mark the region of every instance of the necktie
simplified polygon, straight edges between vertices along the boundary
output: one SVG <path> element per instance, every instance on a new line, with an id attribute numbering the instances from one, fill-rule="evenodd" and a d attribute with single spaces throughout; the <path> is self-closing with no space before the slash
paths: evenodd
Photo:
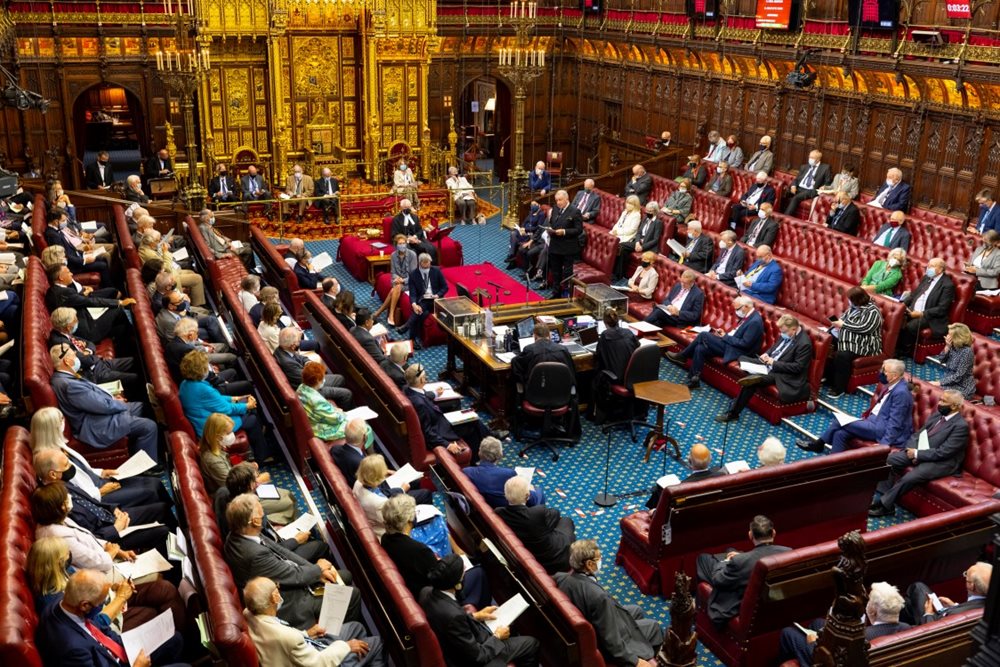
<path id="1" fill-rule="evenodd" d="M 927 429 L 927 433 L 928 437 L 933 435 L 941 429 L 946 422 L 945 418 L 941 418 L 933 425 Z"/>
<path id="2" fill-rule="evenodd" d="M 222 195 L 226 195 L 227 191 L 225 179 L 224 177 L 220 177 L 221 193 Z"/>
<path id="3" fill-rule="evenodd" d="M 329 178 L 327 178 L 326 181 L 326 194 L 332 194 L 332 186 L 331 182 Z"/>
<path id="4" fill-rule="evenodd" d="M 86 353 L 87 349 L 85 344 L 81 340 L 71 336 L 70 337 L 71 342 L 78 352 Z"/>
<path id="5" fill-rule="evenodd" d="M 759 264 L 749 272 L 745 277 L 747 279 L 752 279 L 760 273 L 763 269 L 765 265 L 763 264 Z"/>
<path id="6" fill-rule="evenodd" d="M 580 206 L 581 210 L 585 210 L 586 208 L 587 203 L 589 199 L 589 195 L 590 194 L 585 191 L 581 200 L 581 202 Z"/>
<path id="7" fill-rule="evenodd" d="M 83 497 L 74 497 L 73 499 L 75 507 L 77 505 L 81 506 L 91 512 L 100 520 L 106 523 L 114 523 L 115 518 L 114 515 L 98 505 Z"/>
<path id="8" fill-rule="evenodd" d="M 296 181 L 295 194 L 297 195 L 301 194 L 301 178 L 297 178 Z"/>
<path id="9" fill-rule="evenodd" d="M 754 227 L 751 235 L 748 240 L 750 245 L 754 245 L 761 230 L 765 222 L 766 221 L 758 218 L 758 222 Z"/>
<path id="10" fill-rule="evenodd" d="M 257 189 L 256 183 L 256 179 L 255 177 L 251 177 L 250 182 L 250 186 L 251 192 L 255 192 Z"/>
<path id="11" fill-rule="evenodd" d="M 720 258 L 717 264 L 717 268 L 721 271 L 724 271 L 728 258 L 730 254 L 731 250 L 727 248 L 726 250 Z"/>
<path id="12" fill-rule="evenodd" d="M 779 358 L 791 343 L 791 339 L 783 339 L 769 356 L 775 359 Z"/>
<path id="13" fill-rule="evenodd" d="M 85 620 L 85 626 L 95 640 L 99 642 L 106 649 L 116 658 L 118 662 L 128 665 L 129 663 L 126 653 L 123 646 L 104 633 L 95 625 L 89 620 Z"/>
<path id="14" fill-rule="evenodd" d="M 890 227 L 886 232 L 883 239 L 882 246 L 888 247 L 894 234 L 894 228 Z"/>
<path id="15" fill-rule="evenodd" d="M 809 190 L 813 189 L 814 181 L 814 174 L 816 169 L 816 165 L 810 167 L 801 183 L 803 189 Z"/>
<path id="16" fill-rule="evenodd" d="M 880 205 L 884 204 L 884 202 L 887 198 L 887 197 L 890 192 L 895 186 L 887 186 L 880 194 L 876 199 L 876 202 Z"/>

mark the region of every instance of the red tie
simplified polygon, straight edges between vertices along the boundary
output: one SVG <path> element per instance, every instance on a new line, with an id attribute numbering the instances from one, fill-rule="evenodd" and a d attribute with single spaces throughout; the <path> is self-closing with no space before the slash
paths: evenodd
<path id="1" fill-rule="evenodd" d="M 123 646 L 105 634 L 95 625 L 90 621 L 86 619 L 85 626 L 94 638 L 103 646 L 121 663 L 128 665 L 129 661 Z"/>

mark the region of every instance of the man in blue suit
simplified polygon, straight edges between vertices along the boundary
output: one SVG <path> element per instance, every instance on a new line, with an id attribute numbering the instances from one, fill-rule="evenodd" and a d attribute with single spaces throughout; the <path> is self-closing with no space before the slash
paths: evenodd
<path id="1" fill-rule="evenodd" d="M 584 222 L 594 222 L 599 214 L 601 205 L 601 200 L 599 195 L 593 191 L 595 187 L 595 180 L 587 178 L 584 183 L 583 189 L 576 193 L 571 205 L 579 211 Z"/>
<path id="2" fill-rule="evenodd" d="M 776 197 L 776 193 L 772 185 L 768 183 L 768 175 L 766 171 L 758 171 L 755 176 L 755 182 L 740 199 L 738 203 L 732 207 L 730 215 L 730 227 L 735 229 L 746 216 L 756 214 L 761 204 L 766 203 L 774 204 Z"/>
<path id="3" fill-rule="evenodd" d="M 529 189 L 534 193 L 541 195 L 547 194 L 551 189 L 551 176 L 545 166 L 544 161 L 537 161 L 535 168 L 529 175 Z"/>
<path id="4" fill-rule="evenodd" d="M 145 451 L 154 461 L 158 460 L 157 427 L 155 422 L 142 416 L 143 407 L 142 403 L 128 403 L 122 398 L 114 398 L 96 385 L 79 376 L 80 363 L 73 348 L 65 344 L 59 344 L 50 348 L 50 356 L 55 372 L 50 380 L 60 408 L 70 423 L 73 434 L 81 441 L 100 450 L 126 436 L 130 441 L 129 449 L 133 453 L 138 450 Z"/>
<path id="5" fill-rule="evenodd" d="M 45 609 L 40 618 L 35 640 L 45 665 L 58 665 L 62 667 L 128 667 L 130 663 L 120 636 L 106 626 L 102 626 L 97 615 L 104 606 L 110 587 L 104 575 L 96 570 L 78 570 L 69 577 L 62 597 Z M 175 662 L 183 652 L 183 639 L 179 632 L 184 628 L 175 628 L 175 634 L 149 656 L 143 649 L 131 663 L 132 667 L 164 667 Z M 126 581 L 122 585 L 132 585 Z"/>
<path id="6" fill-rule="evenodd" d="M 901 211 L 895 211 L 891 214 L 889 222 L 883 224 L 878 231 L 872 241 L 876 245 L 882 246 L 890 249 L 901 248 L 908 251 L 911 243 L 912 237 L 911 233 L 905 226 L 906 219 L 905 214 Z"/>
<path id="7" fill-rule="evenodd" d="M 704 293 L 695 283 L 696 274 L 693 270 L 687 269 L 682 274 L 678 283 L 672 286 L 662 303 L 653 307 L 645 321 L 661 327 L 671 326 L 676 327 L 684 327 L 700 324 L 704 303 Z"/>
<path id="8" fill-rule="evenodd" d="M 499 465 L 503 455 L 503 445 L 496 437 L 486 437 L 481 442 L 479 455 L 481 459 L 477 465 L 464 468 L 463 471 L 491 507 L 496 508 L 505 507 L 509 504 L 504 491 L 505 482 L 517 474 L 513 468 Z M 530 507 L 545 503 L 545 497 L 543 489 L 531 487 L 526 505 Z"/>
<path id="9" fill-rule="evenodd" d="M 738 273 L 742 272 L 745 256 L 743 248 L 737 242 L 737 234 L 731 230 L 725 230 L 719 236 L 719 253 L 715 263 L 706 275 L 708 278 L 715 279 L 729 287 L 736 288 L 736 277 Z"/>
<path id="10" fill-rule="evenodd" d="M 701 332 L 681 353 L 667 352 L 668 358 L 683 365 L 688 359 L 692 359 L 692 364 L 688 375 L 687 386 L 693 389 L 700 387 L 700 375 L 706 361 L 711 358 L 721 357 L 724 365 L 744 355 L 756 354 L 760 347 L 764 333 L 764 326 L 760 314 L 754 309 L 752 300 L 745 296 L 739 296 L 732 301 L 738 321 L 737 325 L 727 332 L 721 329 L 708 332 Z"/>
<path id="11" fill-rule="evenodd" d="M 467 450 L 462 444 L 463 440 L 472 450 L 472 462 L 478 461 L 479 448 L 482 440 L 489 432 L 479 418 L 456 425 L 450 423 L 438 405 L 426 394 L 424 387 L 427 381 L 427 375 L 424 366 L 414 362 L 405 373 L 407 388 L 405 392 L 419 418 L 427 447 L 431 449 L 438 446 L 444 446 L 455 456 Z"/>
<path id="12" fill-rule="evenodd" d="M 887 173 L 885 182 L 880 186 L 872 200 L 867 205 L 891 211 L 900 211 L 905 212 L 909 210 L 910 204 L 911 186 L 902 181 L 903 174 L 899 168 L 890 168 Z"/>
<path id="13" fill-rule="evenodd" d="M 418 268 L 410 274 L 408 285 L 412 313 L 406 324 L 398 331 L 403 334 L 408 331 L 416 349 L 421 349 L 421 339 L 423 334 L 424 322 L 433 312 L 433 304 L 436 299 L 444 297 L 448 289 L 447 283 L 440 269 L 431 265 L 431 255 L 422 252 L 418 259 Z"/>
<path id="14" fill-rule="evenodd" d="M 1000 210 L 997 210 L 993 194 L 990 189 L 983 189 L 976 196 L 975 200 L 979 205 L 979 212 L 976 224 L 969 224 L 967 231 L 981 235 L 992 229 L 1000 232 Z"/>
<path id="15" fill-rule="evenodd" d="M 889 359 L 884 361 L 879 379 L 880 386 L 875 395 L 875 405 L 859 419 L 843 426 L 835 418 L 820 437 L 811 441 L 803 439 L 795 441 L 799 448 L 817 453 L 822 452 L 827 444 L 831 445 L 831 453 L 844 451 L 850 437 L 874 441 L 897 449 L 905 446 L 913 431 L 913 395 L 903 378 L 905 367 L 903 360 Z"/>
<path id="16" fill-rule="evenodd" d="M 374 434 L 370 426 L 363 419 L 354 419 L 349 421 L 345 427 L 345 444 L 331 446 L 330 452 L 335 463 L 350 487 L 354 486 L 358 469 L 363 458 L 368 455 L 373 453 Z M 381 482 L 380 491 L 386 498 L 405 491 L 415 498 L 416 504 L 429 504 L 433 502 L 432 493 L 426 489 L 416 488 L 411 489 L 408 484 L 403 488 L 390 488 L 387 482 Z"/>
<path id="17" fill-rule="evenodd" d="M 756 248 L 756 260 L 749 268 L 745 274 L 737 276 L 736 281 L 738 289 L 745 295 L 762 301 L 769 304 L 774 304 L 783 280 L 783 272 L 781 267 L 773 258 L 773 254 L 770 247 L 766 245 L 761 245 Z"/>

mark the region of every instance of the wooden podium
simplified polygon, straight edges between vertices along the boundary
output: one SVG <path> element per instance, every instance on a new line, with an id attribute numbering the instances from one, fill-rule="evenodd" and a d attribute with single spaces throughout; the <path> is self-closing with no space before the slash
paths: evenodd
<path id="1" fill-rule="evenodd" d="M 642 462 L 649 462 L 652 450 L 656 443 L 662 441 L 673 446 L 677 459 L 681 456 L 678 442 L 672 437 L 668 435 L 665 426 L 665 406 L 686 402 L 691 399 L 690 389 L 685 385 L 659 380 L 637 383 L 633 387 L 633 392 L 636 398 L 656 405 L 657 415 L 656 424 L 645 424 L 653 429 L 645 438 L 645 454 Z"/>

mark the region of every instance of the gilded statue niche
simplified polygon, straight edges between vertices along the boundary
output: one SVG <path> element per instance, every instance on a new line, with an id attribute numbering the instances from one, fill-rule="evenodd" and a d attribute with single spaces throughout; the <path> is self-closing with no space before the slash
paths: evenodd
<path id="1" fill-rule="evenodd" d="M 245 69 L 230 69 L 225 71 L 226 103 L 228 110 L 229 127 L 250 125 L 252 103 L 250 93 L 249 72 Z"/>
<path id="2" fill-rule="evenodd" d="M 296 96 L 308 97 L 321 96 L 337 96 L 340 88 L 339 83 L 340 64 L 339 59 L 339 39 L 335 37 L 330 38 L 310 37 L 308 38 L 293 38 L 293 54 L 294 88 Z"/>
<path id="3" fill-rule="evenodd" d="M 403 122 L 403 105 L 405 94 L 403 88 L 403 67 L 387 67 L 383 69 L 382 82 L 382 92 L 383 122 Z"/>

